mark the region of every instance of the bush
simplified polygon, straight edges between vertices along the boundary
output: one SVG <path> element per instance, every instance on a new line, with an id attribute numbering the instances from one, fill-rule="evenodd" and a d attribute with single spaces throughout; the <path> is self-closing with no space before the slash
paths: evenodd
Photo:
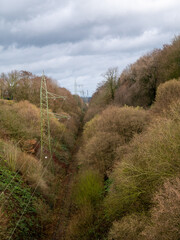
<path id="1" fill-rule="evenodd" d="M 153 199 L 155 205 L 151 211 L 151 225 L 147 226 L 143 233 L 144 239 L 151 240 L 179 240 L 180 232 L 180 179 L 179 177 L 175 178 L 176 179 L 166 181 L 163 186 L 155 195 Z"/>
<path id="2" fill-rule="evenodd" d="M 122 161 L 118 163 L 112 175 L 113 184 L 112 185 L 108 196 L 105 202 L 105 206 L 107 217 L 111 219 L 116 219 L 116 217 L 120 217 L 127 212 L 135 212 L 144 210 L 146 211 L 150 208 L 152 201 L 151 199 L 154 192 L 157 188 L 165 179 L 173 176 L 180 172 L 180 164 L 179 160 L 180 156 L 179 150 L 180 140 L 180 126 L 179 122 L 169 119 L 161 118 L 163 119 L 158 119 L 151 124 L 146 132 L 138 136 L 136 136 L 129 148 L 129 152 L 124 156 Z"/>
<path id="3" fill-rule="evenodd" d="M 180 100 L 180 81 L 175 79 L 166 82 L 160 85 L 157 90 L 156 100 L 154 105 L 152 109 L 159 114 L 159 112 L 168 111 L 170 107 L 170 105 L 174 102 L 178 102 L 176 101 Z"/>
<path id="4" fill-rule="evenodd" d="M 96 115 L 96 116 L 85 124 L 83 131 L 83 140 L 85 144 L 90 138 L 92 138 L 94 136 L 98 129 L 97 128 L 97 124 L 101 117 L 98 115 Z"/>
<path id="5" fill-rule="evenodd" d="M 98 115 L 95 117 L 85 125 L 84 130 L 83 136 L 84 144 L 81 148 L 78 154 L 79 161 L 81 164 L 88 165 L 93 168 L 99 170 L 103 174 L 107 174 L 112 169 L 115 158 L 116 150 L 117 146 L 122 146 L 130 141 L 134 135 L 142 132 L 145 128 L 148 122 L 148 114 L 143 109 L 130 107 L 125 107 L 121 108 L 119 107 L 111 106 L 104 110 L 101 115 Z"/>
<path id="6" fill-rule="evenodd" d="M 81 156 L 84 161 L 81 163 L 85 163 L 85 168 L 87 166 L 94 169 L 98 169 L 102 174 L 106 174 L 112 169 L 114 160 L 115 158 L 115 151 L 118 145 L 120 145 L 124 144 L 124 143 L 121 138 L 118 134 L 111 132 L 113 133 L 104 132 L 100 133 L 98 132 L 95 136 L 90 139 L 85 146 L 83 150 L 83 155 Z"/>
<path id="7" fill-rule="evenodd" d="M 12 138 L 16 140 L 28 139 L 33 138 L 39 138 L 40 134 L 40 113 L 36 106 L 32 105 L 26 101 L 24 102 L 8 104 L 6 103 L 1 106 L 0 111 L 0 118 L 1 128 L 0 133 L 2 137 L 5 137 Z"/>
<path id="8" fill-rule="evenodd" d="M 97 124 L 96 128 L 97 128 L 99 132 L 107 132 L 111 133 L 114 132 L 119 134 L 124 141 L 125 142 L 129 142 L 134 135 L 134 134 L 141 133 L 146 125 L 148 120 L 148 116 L 147 112 L 140 108 L 126 107 L 127 106 L 120 108 L 121 107 L 110 106 L 102 112 L 101 116 L 97 122 Z"/>

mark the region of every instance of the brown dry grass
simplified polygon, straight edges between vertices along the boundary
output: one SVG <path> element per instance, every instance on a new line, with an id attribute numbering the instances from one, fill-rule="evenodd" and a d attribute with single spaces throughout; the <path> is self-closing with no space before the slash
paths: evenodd
<path id="1" fill-rule="evenodd" d="M 142 231 L 143 231 L 147 221 L 147 218 L 144 216 L 132 214 L 132 215 L 127 216 L 118 221 L 115 221 L 112 226 L 108 235 L 108 240 L 139 240 L 141 239 L 140 235 Z"/>
<path id="2" fill-rule="evenodd" d="M 5 164 L 13 171 L 19 171 L 22 175 L 25 181 L 29 183 L 31 187 L 35 187 L 38 183 L 39 188 L 43 194 L 47 193 L 48 189 L 47 183 L 45 179 L 47 174 L 47 171 L 44 172 L 44 167 L 43 169 L 42 163 L 32 156 L 22 152 L 22 151 L 10 143 L 6 143 L 2 141 L 0 142 L 3 146 L 1 150 Z"/>

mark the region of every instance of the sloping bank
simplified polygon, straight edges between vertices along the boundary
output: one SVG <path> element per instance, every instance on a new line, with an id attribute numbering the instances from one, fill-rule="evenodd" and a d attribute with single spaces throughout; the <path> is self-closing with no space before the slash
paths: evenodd
<path id="1" fill-rule="evenodd" d="M 63 179 L 66 177 L 66 171 L 68 167 L 71 154 L 76 138 L 78 127 L 80 120 L 81 108 L 75 99 L 73 105 L 77 108 L 72 110 L 77 112 L 77 116 L 73 115 L 68 123 L 64 122 L 60 122 L 55 118 L 50 119 L 52 150 L 52 154 L 53 158 L 50 160 L 48 149 L 46 145 L 44 147 L 47 157 L 44 161 L 40 161 L 40 109 L 27 101 L 22 101 L 18 102 L 12 101 L 0 100 L 0 239 L 4 240 L 11 239 L 46 239 L 51 229 L 51 225 L 53 214 L 53 210 L 57 200 L 58 194 L 61 189 Z M 71 115 L 71 109 L 66 110 L 67 114 Z"/>

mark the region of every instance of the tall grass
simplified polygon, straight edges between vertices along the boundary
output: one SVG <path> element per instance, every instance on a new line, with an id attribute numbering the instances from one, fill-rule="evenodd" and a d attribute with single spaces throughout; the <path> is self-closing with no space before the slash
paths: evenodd
<path id="1" fill-rule="evenodd" d="M 76 205 L 80 207 L 83 206 L 90 204 L 93 206 L 96 206 L 102 198 L 103 192 L 103 184 L 102 179 L 98 172 L 90 170 L 87 170 L 79 175 L 78 178 L 77 182 L 74 188 L 74 196 L 73 194 L 74 200 Z"/>
<path id="2" fill-rule="evenodd" d="M 9 167 L 12 171 L 17 171 L 22 174 L 22 176 L 26 182 L 27 182 L 33 187 L 35 187 L 38 183 L 39 189 L 40 189 L 42 193 L 46 194 L 48 190 L 47 182 L 46 182 L 45 178 L 48 173 L 42 174 L 44 173 L 44 169 L 41 162 L 39 161 L 35 158 L 34 157 L 22 152 L 19 148 L 15 147 L 12 143 L 7 143 L 2 140 L 0 140 L 0 153 L 2 160 L 1 164 L 3 163 Z"/>

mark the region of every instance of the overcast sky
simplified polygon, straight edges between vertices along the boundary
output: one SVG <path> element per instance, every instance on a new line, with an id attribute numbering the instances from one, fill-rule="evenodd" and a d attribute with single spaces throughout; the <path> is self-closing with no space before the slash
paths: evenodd
<path id="1" fill-rule="evenodd" d="M 45 74 L 57 80 L 60 86 L 65 87 L 74 92 L 74 81 L 76 80 L 78 84 L 83 84 L 83 91 L 89 91 L 89 95 L 95 91 L 98 82 L 103 80 L 102 73 L 105 73 L 108 68 L 118 66 L 120 73 L 128 64 L 132 63 L 143 54 L 156 48 L 160 48 L 166 43 L 170 43 L 174 36 L 180 33 L 180 0 L 104 0 L 100 1 L 96 0 L 0 0 L 0 73 L 6 73 L 12 70 L 25 70 L 40 75 L 44 69 Z"/>

